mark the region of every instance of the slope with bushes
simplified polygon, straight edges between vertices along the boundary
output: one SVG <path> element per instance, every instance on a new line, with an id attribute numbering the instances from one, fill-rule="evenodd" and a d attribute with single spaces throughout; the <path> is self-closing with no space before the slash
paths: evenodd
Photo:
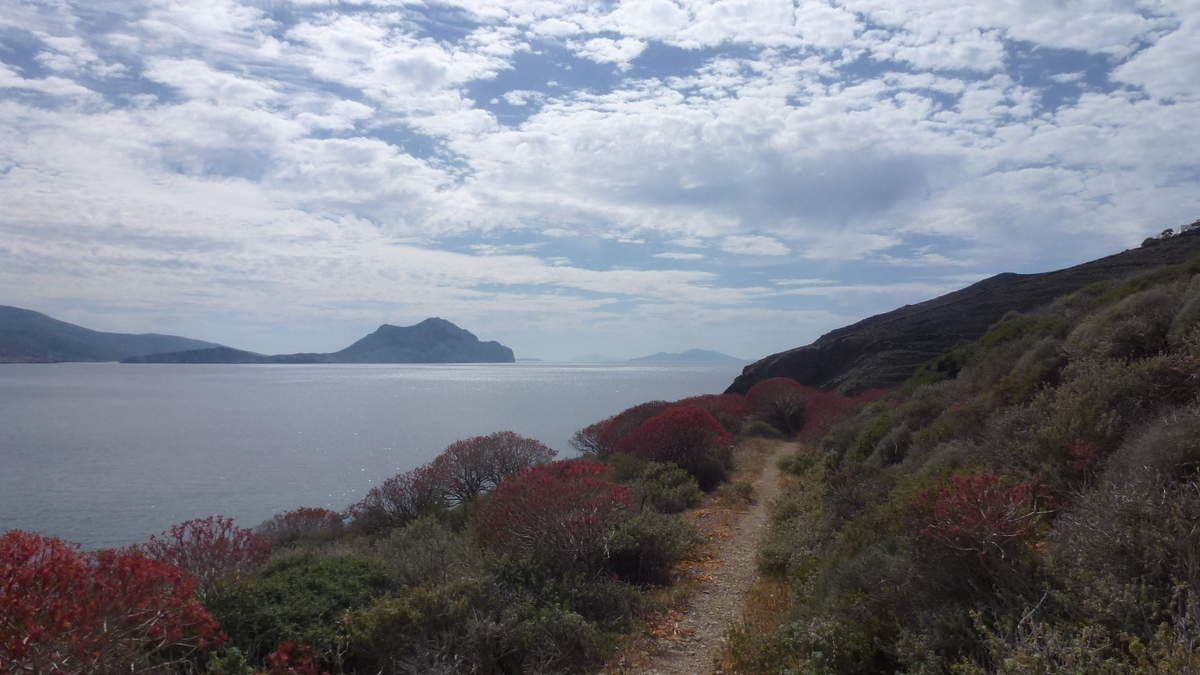
<path id="1" fill-rule="evenodd" d="M 959 345 L 924 365 L 898 390 L 868 405 L 833 427 L 783 464 L 795 479 L 774 512 L 772 529 L 759 554 L 760 571 L 789 585 L 794 601 L 771 631 L 734 631 L 729 659 L 742 672 L 934 673 L 1193 672 L 1200 668 L 1200 419 L 1200 259 L 1124 279 L 1091 284 L 1042 308 L 1005 317 L 977 340 Z"/>

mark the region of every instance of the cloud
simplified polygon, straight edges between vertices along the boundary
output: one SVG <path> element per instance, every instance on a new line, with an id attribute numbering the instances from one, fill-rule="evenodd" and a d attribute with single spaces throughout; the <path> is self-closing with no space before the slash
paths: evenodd
<path id="1" fill-rule="evenodd" d="M 780 241 L 766 236 L 750 235 L 724 237 L 720 245 L 724 251 L 741 255 L 764 256 L 780 256 L 790 254 L 790 249 Z"/>
<path id="2" fill-rule="evenodd" d="M 629 38 L 616 39 L 604 38 L 592 38 L 585 41 L 577 41 L 568 43 L 576 53 L 584 58 L 601 63 L 612 63 L 623 69 L 628 69 L 631 61 L 637 58 L 646 47 L 646 43 L 640 40 Z"/>
<path id="3" fill-rule="evenodd" d="M 673 260 L 700 260 L 705 258 L 705 255 L 697 253 L 677 252 L 663 252 L 654 254 L 653 257 L 657 258 Z"/>

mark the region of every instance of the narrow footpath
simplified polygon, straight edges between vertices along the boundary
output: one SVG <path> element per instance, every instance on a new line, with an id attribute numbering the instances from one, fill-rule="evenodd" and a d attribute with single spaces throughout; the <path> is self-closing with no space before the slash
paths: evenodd
<path id="1" fill-rule="evenodd" d="M 723 523 L 709 550 L 709 556 L 703 561 L 699 587 L 678 613 L 671 613 L 665 631 L 662 627 L 640 647 L 641 657 L 616 672 L 639 672 L 660 675 L 698 675 L 717 672 L 714 665 L 724 649 L 727 631 L 739 617 L 757 575 L 756 555 L 769 523 L 770 508 L 781 492 L 778 459 L 798 448 L 796 444 L 777 441 L 767 450 L 762 472 L 752 481 L 754 500 L 747 510 L 733 515 L 732 522 Z"/>

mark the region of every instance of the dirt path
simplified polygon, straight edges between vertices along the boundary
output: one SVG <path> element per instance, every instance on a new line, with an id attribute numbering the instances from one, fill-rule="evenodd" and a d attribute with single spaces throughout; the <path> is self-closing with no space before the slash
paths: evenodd
<path id="1" fill-rule="evenodd" d="M 763 470 L 753 482 L 755 502 L 729 525 L 729 536 L 719 539 L 705 567 L 701 586 L 680 613 L 671 617 L 671 632 L 652 641 L 648 647 L 648 660 L 640 664 L 640 672 L 662 675 L 714 673 L 714 664 L 722 651 L 727 630 L 739 616 L 756 576 L 756 553 L 769 521 L 770 505 L 780 494 L 780 473 L 777 465 L 779 457 L 796 448 L 794 444 L 778 442 L 768 452 Z"/>

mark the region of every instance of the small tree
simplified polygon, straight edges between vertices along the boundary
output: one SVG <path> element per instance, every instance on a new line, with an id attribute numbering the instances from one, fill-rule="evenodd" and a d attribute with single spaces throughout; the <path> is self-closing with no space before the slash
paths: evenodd
<path id="1" fill-rule="evenodd" d="M 83 553 L 76 544 L 15 529 L 0 537 L 0 672 L 61 673 L 99 673 L 167 671 L 196 651 L 218 645 L 225 639 L 218 626 L 195 597 L 195 579 L 178 567 L 150 559 L 136 551 Z"/>
<path id="2" fill-rule="evenodd" d="M 400 526 L 446 505 L 445 498 L 447 480 L 434 465 L 425 465 L 396 475 L 369 490 L 364 499 L 352 506 L 349 513 L 354 526 L 368 532 Z"/>
<path id="3" fill-rule="evenodd" d="M 222 582 L 234 582 L 261 566 L 266 560 L 270 551 L 270 544 L 249 529 L 236 526 L 232 518 L 220 516 L 209 516 L 180 523 L 135 548 L 150 558 L 176 566 L 190 573 L 197 580 L 197 593 L 202 601 L 210 599 Z"/>
<path id="4" fill-rule="evenodd" d="M 442 480 L 447 500 L 452 503 L 462 503 L 472 500 L 484 491 L 494 489 L 506 477 L 530 466 L 551 460 L 556 452 L 535 439 L 520 436 L 511 431 L 501 431 L 488 435 L 471 437 L 451 444 L 433 463 L 433 469 Z"/>
<path id="5" fill-rule="evenodd" d="M 767 379 L 753 385 L 747 393 L 746 398 L 750 411 L 789 437 L 795 436 L 804 426 L 805 403 L 815 390 L 789 378 L 777 377 Z"/>
<path id="6" fill-rule="evenodd" d="M 619 524 L 632 514 L 634 500 L 631 488 L 604 480 L 606 465 L 582 458 L 535 465 L 505 479 L 480 509 L 478 523 L 480 537 L 496 547 L 526 556 L 553 573 L 559 574 L 571 571 L 595 571 L 601 569 L 608 556 L 608 542 Z"/>
<path id="7" fill-rule="evenodd" d="M 688 471 L 697 481 L 702 489 L 710 490 L 724 479 L 730 467 L 732 436 L 706 411 L 693 405 L 671 408 L 647 420 L 618 444 L 617 451 L 661 462 L 673 462 Z"/>

